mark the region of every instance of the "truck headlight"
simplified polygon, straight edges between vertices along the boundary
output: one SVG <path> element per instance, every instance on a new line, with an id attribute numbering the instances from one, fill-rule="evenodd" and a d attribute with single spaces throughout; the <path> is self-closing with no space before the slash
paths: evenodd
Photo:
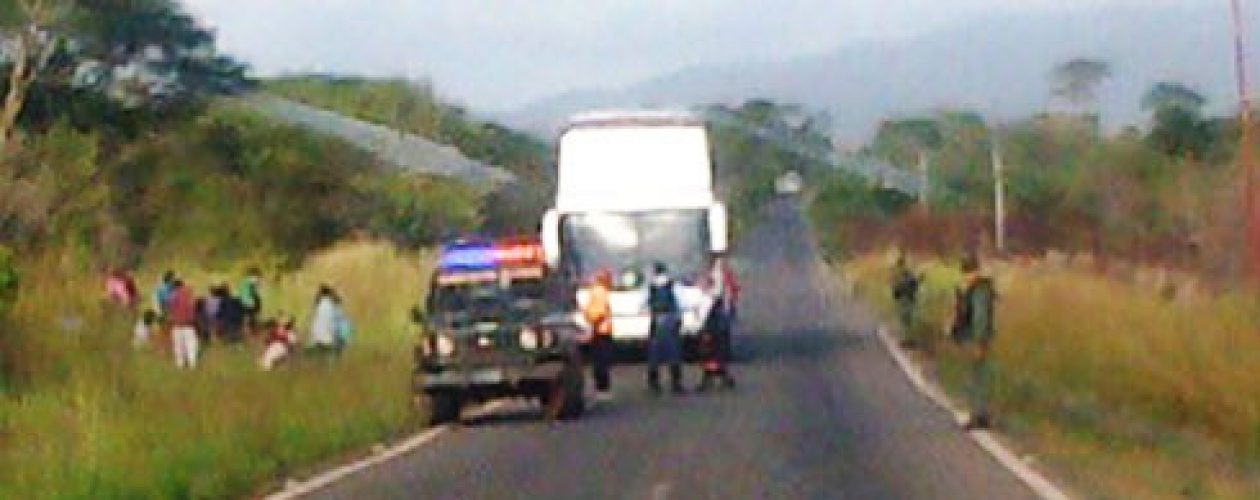
<path id="1" fill-rule="evenodd" d="M 531 328 L 526 328 L 521 330 L 519 337 L 519 343 L 522 348 L 526 350 L 535 350 L 539 348 L 540 344 L 540 336 L 538 332 Z"/>
<path id="2" fill-rule="evenodd" d="M 455 353 L 456 347 L 454 340 L 450 337 L 446 335 L 439 335 L 435 337 L 434 348 L 437 354 L 441 356 L 450 356 Z"/>

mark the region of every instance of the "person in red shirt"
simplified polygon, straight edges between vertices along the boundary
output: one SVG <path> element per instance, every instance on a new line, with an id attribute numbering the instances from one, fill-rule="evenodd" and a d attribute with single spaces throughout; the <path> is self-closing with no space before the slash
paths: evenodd
<path id="1" fill-rule="evenodd" d="M 177 367 L 181 368 L 194 369 L 197 363 L 199 344 L 196 328 L 197 322 L 197 316 L 196 300 L 192 288 L 178 279 L 173 282 L 173 291 L 170 302 L 169 316 L 171 325 L 172 345 Z"/>
<path id="2" fill-rule="evenodd" d="M 297 340 L 295 328 L 295 319 L 290 316 L 282 323 L 272 320 L 268 320 L 262 324 L 268 335 L 264 352 L 258 363 L 263 370 L 270 370 L 280 362 L 289 357 L 292 353 Z"/>
<path id="3" fill-rule="evenodd" d="M 106 290 L 109 297 L 113 301 L 118 305 L 126 309 L 132 309 L 137 305 L 139 297 L 137 287 L 133 278 L 124 270 L 120 268 L 111 272 L 107 278 L 106 283 Z"/>

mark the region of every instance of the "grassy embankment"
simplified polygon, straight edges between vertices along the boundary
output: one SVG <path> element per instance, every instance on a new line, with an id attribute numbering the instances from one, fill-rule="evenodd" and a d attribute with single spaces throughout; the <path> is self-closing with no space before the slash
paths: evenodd
<path id="1" fill-rule="evenodd" d="M 997 263 L 992 268 L 999 290 L 997 343 L 994 351 L 999 377 L 994 400 L 1003 430 L 1016 437 L 1020 445 L 1051 464 L 1086 495 L 1103 498 L 1260 498 L 1260 378 L 1254 374 L 1260 360 L 1260 309 L 1251 295 L 1235 294 L 1208 296 L 1185 286 L 1172 299 L 1149 271 L 1131 271 L 1128 276 L 1104 277 L 1083 269 L 1041 261 L 1021 264 Z M 961 278 L 955 270 L 936 260 L 923 265 L 927 278 L 921 305 L 920 335 L 940 337 L 951 310 L 952 291 Z M 892 319 L 887 287 L 891 253 L 860 256 L 842 267 L 863 297 Z M 931 363 L 945 386 L 957 394 L 965 375 L 958 352 L 941 339 Z"/>
<path id="2" fill-rule="evenodd" d="M 301 359 L 274 372 L 262 372 L 255 364 L 261 346 L 209 348 L 196 371 L 178 372 L 169 357 L 154 349 L 131 349 L 129 318 L 101 302 L 98 280 L 66 275 L 31 283 L 14 307 L 11 324 L 43 335 L 23 347 L 47 365 L 38 369 L 58 373 L 57 381 L 0 402 L 0 496 L 8 498 L 222 498 L 254 492 L 259 484 L 302 470 L 312 464 L 395 436 L 424 424 L 411 409 L 408 390 L 412 340 L 404 311 L 422 297 L 425 256 L 396 250 L 389 244 L 349 243 L 315 254 L 299 270 L 266 280 L 265 294 L 271 312 L 294 311 L 305 334 L 315 287 L 325 281 L 340 289 L 357 329 L 354 343 L 341 360 Z M 235 278 L 239 269 L 196 270 L 192 263 L 166 263 L 197 285 Z M 143 284 L 151 284 L 164 265 L 145 268 Z M 42 269 L 55 275 L 55 264 Z"/>

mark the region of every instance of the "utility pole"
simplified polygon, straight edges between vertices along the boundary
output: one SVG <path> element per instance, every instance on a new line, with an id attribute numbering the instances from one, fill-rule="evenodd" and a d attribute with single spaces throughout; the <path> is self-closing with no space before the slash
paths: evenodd
<path id="1" fill-rule="evenodd" d="M 1233 18 L 1235 68 L 1239 107 L 1240 142 L 1237 163 L 1240 173 L 1243 177 L 1243 206 L 1245 221 L 1246 243 L 1246 267 L 1253 284 L 1260 284 L 1260 215 L 1257 211 L 1260 207 L 1256 200 L 1257 178 L 1256 146 L 1247 69 L 1246 65 L 1244 13 L 1241 0 L 1231 0 L 1231 11 Z"/>
<path id="2" fill-rule="evenodd" d="M 929 196 L 930 188 L 929 165 L 928 153 L 922 149 L 918 149 L 918 167 L 920 179 L 919 202 L 924 213 L 929 212 Z"/>
<path id="3" fill-rule="evenodd" d="M 991 149 L 991 156 L 994 186 L 993 190 L 994 202 L 994 243 L 996 252 L 1000 255 L 1004 255 L 1006 250 L 1005 239 L 1005 222 L 1004 168 L 1002 154 L 998 140 L 994 137 Z"/>

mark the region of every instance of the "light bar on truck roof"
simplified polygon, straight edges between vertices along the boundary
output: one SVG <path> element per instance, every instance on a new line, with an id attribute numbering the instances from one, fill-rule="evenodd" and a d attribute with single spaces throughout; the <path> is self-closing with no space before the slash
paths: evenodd
<path id="1" fill-rule="evenodd" d="M 536 241 L 518 240 L 493 243 L 465 243 L 450 245 L 444 248 L 439 259 L 438 269 L 443 272 L 459 271 L 491 270 L 506 267 L 522 267 L 535 266 L 540 267 L 544 265 L 544 255 L 541 243 Z"/>

